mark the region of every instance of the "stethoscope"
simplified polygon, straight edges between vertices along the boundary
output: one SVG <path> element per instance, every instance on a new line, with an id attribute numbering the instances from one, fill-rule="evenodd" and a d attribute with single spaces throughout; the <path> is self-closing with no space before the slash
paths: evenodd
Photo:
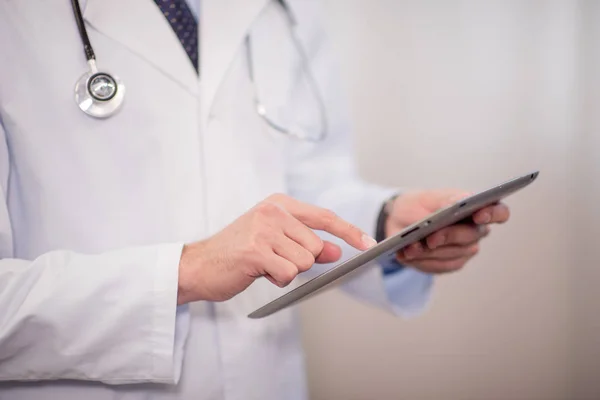
<path id="1" fill-rule="evenodd" d="M 97 69 L 96 62 L 96 57 L 86 30 L 78 0 L 71 0 L 73 11 L 83 46 L 86 59 L 89 66 L 91 69 L 78 79 L 75 86 L 75 100 L 81 110 L 92 117 L 101 118 L 107 118 L 115 114 L 121 107 L 124 100 L 125 90 L 125 86 L 117 76 L 106 72 L 101 72 Z"/>
<path id="2" fill-rule="evenodd" d="M 319 116 L 319 127 L 311 130 L 305 129 L 291 125 L 286 128 L 283 123 L 277 122 L 275 118 L 269 117 L 265 103 L 261 101 L 255 79 L 251 36 L 246 35 L 246 54 L 249 76 L 254 88 L 254 101 L 257 114 L 272 128 L 288 136 L 302 141 L 313 142 L 320 142 L 327 136 L 328 124 L 325 103 L 321 95 L 315 78 L 312 73 L 307 56 L 296 33 L 295 25 L 296 21 L 290 8 L 285 0 L 277 0 L 285 12 L 290 35 L 296 52 L 299 54 L 301 67 L 304 72 L 308 86 L 314 100 L 317 105 Z"/>
<path id="3" fill-rule="evenodd" d="M 100 72 L 96 65 L 96 57 L 88 36 L 78 0 L 71 0 L 73 11 L 83 46 L 86 59 L 90 70 L 80 77 L 75 86 L 75 100 L 80 109 L 85 113 L 96 118 L 107 118 L 113 116 L 122 106 L 125 94 L 125 86 L 118 77 L 105 71 Z M 255 80 L 250 35 L 246 36 L 247 61 L 249 76 L 254 88 L 254 103 L 257 114 L 272 128 L 290 137 L 304 141 L 313 142 L 321 142 L 327 135 L 327 120 L 324 101 L 318 90 L 318 86 L 309 66 L 308 59 L 301 45 L 294 28 L 296 22 L 289 7 L 284 0 L 277 0 L 284 10 L 287 17 L 293 44 L 300 57 L 301 66 L 306 76 L 308 85 L 319 111 L 319 127 L 313 130 L 317 133 L 310 133 L 307 129 L 297 128 L 292 125 L 288 127 L 269 116 L 267 108 L 259 96 Z"/>

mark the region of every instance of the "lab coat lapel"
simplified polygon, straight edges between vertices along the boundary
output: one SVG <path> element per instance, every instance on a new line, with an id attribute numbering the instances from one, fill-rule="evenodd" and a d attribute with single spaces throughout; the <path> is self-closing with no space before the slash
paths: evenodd
<path id="1" fill-rule="evenodd" d="M 198 94 L 198 77 L 187 55 L 168 22 L 153 1 L 147 0 L 87 0 L 83 13 L 84 19 L 89 24 L 87 29 L 94 29 L 111 38 L 125 46 L 193 94 Z M 102 54 L 97 54 L 100 69 L 102 67 Z"/>
<path id="2" fill-rule="evenodd" d="M 202 39 L 201 50 L 202 68 L 201 72 L 202 100 L 203 105 L 201 115 L 202 124 L 207 122 L 217 91 L 236 53 L 239 49 L 252 23 L 269 0 L 202 0 L 201 35 Z"/>

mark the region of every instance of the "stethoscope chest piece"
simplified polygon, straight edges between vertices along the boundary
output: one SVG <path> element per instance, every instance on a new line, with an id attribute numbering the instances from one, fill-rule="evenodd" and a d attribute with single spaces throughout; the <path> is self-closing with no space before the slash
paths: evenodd
<path id="1" fill-rule="evenodd" d="M 106 118 L 112 116 L 119 110 L 123 103 L 125 92 L 125 87 L 118 77 L 104 72 L 98 72 L 95 66 L 95 62 L 90 61 L 91 69 L 78 80 L 75 86 L 75 100 L 81 110 L 92 117 L 101 118 Z"/>

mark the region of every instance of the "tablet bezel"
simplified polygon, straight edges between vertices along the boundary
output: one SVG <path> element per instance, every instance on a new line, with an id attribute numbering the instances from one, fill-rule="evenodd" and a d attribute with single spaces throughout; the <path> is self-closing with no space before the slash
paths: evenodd
<path id="1" fill-rule="evenodd" d="M 248 315 L 248 318 L 256 319 L 263 318 L 308 298 L 328 288 L 342 278 L 348 278 L 363 267 L 371 264 L 386 257 L 394 257 L 397 252 L 409 245 L 425 238 L 434 232 L 470 217 L 477 211 L 498 201 L 527 186 L 537 178 L 539 171 L 535 171 L 512 179 L 458 201 L 431 214 L 427 217 L 408 226 L 396 234 L 382 241 L 375 246 L 354 256 L 259 308 Z"/>

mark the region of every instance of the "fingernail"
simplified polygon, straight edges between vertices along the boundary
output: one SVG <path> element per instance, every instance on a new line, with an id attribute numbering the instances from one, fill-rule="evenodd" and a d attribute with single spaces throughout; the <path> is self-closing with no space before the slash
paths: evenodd
<path id="1" fill-rule="evenodd" d="M 484 213 L 480 218 L 482 223 L 485 224 L 490 223 L 492 218 L 491 214 L 489 213 Z"/>
<path id="2" fill-rule="evenodd" d="M 376 240 L 366 234 L 363 234 L 361 240 L 362 238 L 362 242 L 367 249 L 377 245 L 377 244 Z"/>

